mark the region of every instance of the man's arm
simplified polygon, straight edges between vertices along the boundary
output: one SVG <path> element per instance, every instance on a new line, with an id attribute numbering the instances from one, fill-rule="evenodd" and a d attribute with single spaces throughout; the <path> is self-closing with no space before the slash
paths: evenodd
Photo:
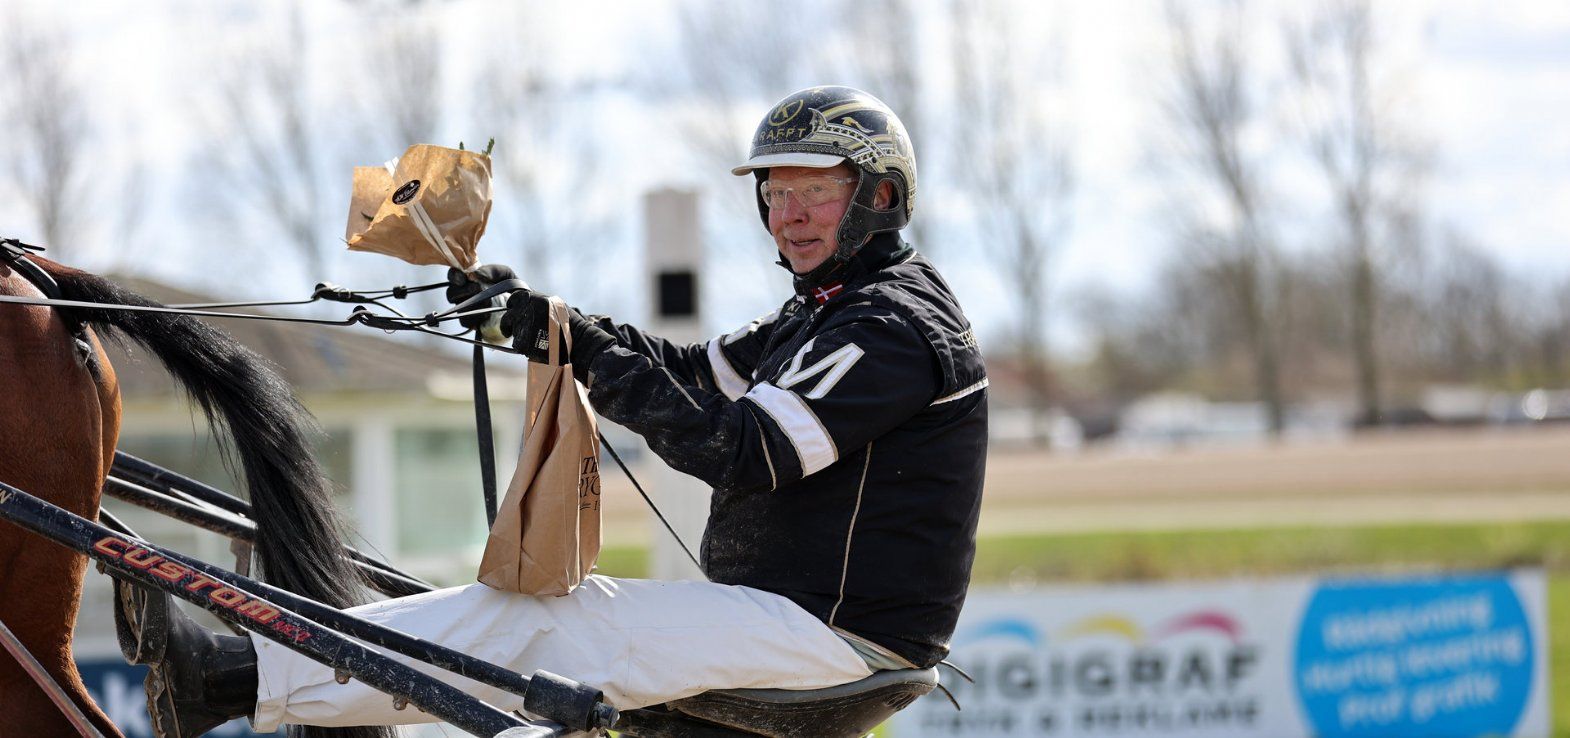
<path id="1" fill-rule="evenodd" d="M 650 360 L 654 365 L 667 368 L 682 383 L 725 395 L 734 400 L 748 390 L 752 370 L 778 315 L 777 310 L 757 319 L 733 333 L 715 338 L 705 343 L 679 344 L 645 332 L 629 324 L 617 323 L 607 316 L 585 315 L 589 321 L 615 338 L 617 345 Z"/>
<path id="2" fill-rule="evenodd" d="M 678 344 L 642 331 L 634 326 L 618 323 L 607 316 L 586 315 L 571 307 L 575 317 L 600 329 L 621 347 L 646 358 L 655 365 L 665 367 L 682 382 L 722 393 L 734 400 L 748 390 L 752 370 L 778 315 L 778 310 L 755 320 L 733 333 L 699 344 Z M 538 328 L 549 308 L 542 303 L 524 306 L 538 294 L 525 290 L 521 299 L 493 297 L 493 305 L 507 304 L 511 317 L 495 314 L 470 315 L 459 319 L 465 327 L 478 330 L 489 340 L 498 341 L 504 336 L 510 337 L 519 326 Z M 516 278 L 515 272 L 504 264 L 491 264 L 477 267 L 472 275 L 449 268 L 446 296 L 450 303 L 459 304 L 477 295 L 487 286 Z M 532 337 L 519 348 L 541 362 L 539 343 Z M 503 320 L 510 321 L 510 327 L 502 327 Z"/>
<path id="3" fill-rule="evenodd" d="M 681 381 L 671 371 L 620 345 L 603 350 L 590 364 L 589 398 L 599 414 L 642 435 L 655 453 L 673 467 L 718 488 L 769 490 L 819 471 L 913 416 L 932 401 L 939 387 L 935 360 L 924 339 L 900 317 L 868 306 L 835 317 L 834 324 L 807 343 L 775 377 L 762 381 L 734 400 L 723 393 Z"/>

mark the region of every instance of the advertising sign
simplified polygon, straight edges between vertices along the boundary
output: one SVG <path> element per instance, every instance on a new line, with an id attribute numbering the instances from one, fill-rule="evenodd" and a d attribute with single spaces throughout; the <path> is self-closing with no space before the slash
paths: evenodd
<path id="1" fill-rule="evenodd" d="M 924 698 L 894 718 L 897 736 L 1234 737 L 1548 736 L 1545 583 L 1540 570 L 1521 573 L 1368 579 L 1308 579 L 1035 588 L 1027 592 L 981 589 L 971 591 L 949 658 L 976 678 L 975 685 L 945 673 L 944 681 L 964 708 L 958 712 L 940 692 Z"/>

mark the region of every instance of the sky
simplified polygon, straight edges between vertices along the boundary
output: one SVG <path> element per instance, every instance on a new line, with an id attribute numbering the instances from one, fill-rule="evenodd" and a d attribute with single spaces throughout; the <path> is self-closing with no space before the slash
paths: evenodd
<path id="1" fill-rule="evenodd" d="M 1398 94 L 1390 109 L 1436 154 L 1424 187 L 1430 216 L 1442 227 L 1461 231 L 1519 273 L 1547 281 L 1570 278 L 1570 68 L 1570 3 L 1527 0 L 1380 0 L 1384 64 Z M 317 281 L 279 252 L 256 242 L 265 231 L 182 184 L 204 139 L 213 135 L 200 118 L 214 81 L 238 44 L 277 42 L 283 4 L 195 0 L 155 0 L 147 2 L 0 0 L 0 24 L 20 13 L 64 27 L 73 41 L 73 61 L 105 129 L 93 144 L 94 172 L 123 173 L 135 151 L 143 161 L 135 238 L 123 239 L 110 206 L 123 192 L 100 192 L 80 262 L 90 268 L 129 270 L 223 294 L 290 295 Z M 1169 197 L 1153 164 L 1148 142 L 1161 126 L 1150 80 L 1161 71 L 1162 4 L 1153 0 L 1067 0 L 1025 4 L 1019 27 L 1056 43 L 1063 77 L 1050 93 L 1065 109 L 1077 178 L 1071 231 L 1050 275 L 1052 293 L 1064 297 L 1093 284 L 1130 295 L 1148 284 L 1171 242 L 1165 231 Z M 614 164 L 612 195 L 631 214 L 598 237 L 621 245 L 605 253 L 636 254 L 638 192 L 673 185 L 702 189 L 707 212 L 737 212 L 735 199 L 749 200 L 748 181 L 724 184 L 688 171 L 689 161 L 674 155 L 646 95 L 614 92 L 597 97 L 596 123 Z M 673 0 L 535 4 L 522 11 L 554 30 L 536 51 L 585 73 L 636 81 L 658 75 L 663 60 L 650 56 L 674 30 Z M 403 2 L 306 3 L 305 24 L 318 38 L 346 42 L 321 44 L 311 63 L 329 108 L 367 72 L 349 40 L 397 13 L 431 12 L 446 28 L 449 75 L 471 74 L 476 48 L 508 41 L 495 29 L 519 12 L 514 5 L 489 0 L 449 0 L 411 11 Z M 705 295 L 711 330 L 722 331 L 770 308 L 787 288 L 783 273 L 769 266 L 767 234 L 733 217 L 709 229 L 758 253 L 760 266 L 736 269 L 779 293 L 763 301 L 749 290 L 710 287 Z M 982 332 L 1008 324 L 1009 303 L 983 253 L 962 248 L 941 255 L 943 266 Z M 619 263 L 598 263 L 596 301 L 640 319 L 637 257 L 620 256 Z M 1324 199 L 1310 173 L 1283 164 L 1277 193 L 1285 207 L 1311 211 Z M 0 218 L 9 234 L 35 235 L 8 182 L 0 181 Z M 949 183 L 928 180 L 916 217 L 943 217 Z M 333 281 L 355 284 L 366 262 L 347 257 L 333 262 Z M 1062 316 L 1053 325 L 1059 343 L 1074 346 L 1075 331 Z M 1255 3 L 1261 13 L 1277 13 L 1307 6 L 1285 2 Z M 473 90 L 459 90 L 442 105 L 474 106 Z M 1263 42 L 1263 64 L 1279 63 L 1280 49 Z M 347 201 L 348 171 L 329 199 Z M 323 238 L 340 238 L 337 223 Z"/>

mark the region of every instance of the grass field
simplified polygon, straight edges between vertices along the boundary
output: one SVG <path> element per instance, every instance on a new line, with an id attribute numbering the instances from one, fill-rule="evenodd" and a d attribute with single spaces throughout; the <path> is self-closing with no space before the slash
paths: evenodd
<path id="1" fill-rule="evenodd" d="M 1296 573 L 1377 572 L 1495 569 L 1516 566 L 1542 566 L 1549 574 L 1549 622 L 1561 624 L 1556 632 L 1551 625 L 1549 663 L 1554 735 L 1570 738 L 1570 634 L 1562 624 L 1570 613 L 1570 521 L 1382 526 L 1264 528 L 1236 530 L 1029 534 L 989 536 L 980 540 L 973 578 L 976 583 L 1101 582 L 1253 576 Z M 620 576 L 641 576 L 648 563 L 642 547 L 622 547 L 603 550 L 599 566 L 603 573 Z"/>

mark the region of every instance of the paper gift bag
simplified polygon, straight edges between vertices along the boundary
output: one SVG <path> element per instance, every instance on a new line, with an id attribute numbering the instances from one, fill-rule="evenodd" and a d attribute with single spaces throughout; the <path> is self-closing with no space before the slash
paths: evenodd
<path id="1" fill-rule="evenodd" d="M 451 266 L 467 272 L 477 266 L 476 247 L 485 230 L 492 203 L 490 158 L 482 153 L 416 143 L 388 167 L 356 167 L 346 237 L 350 250 L 388 254 L 414 264 Z"/>
<path id="2" fill-rule="evenodd" d="M 558 298 L 551 298 L 548 362 L 528 364 L 526 429 L 523 450 L 492 527 L 479 569 L 478 581 L 498 589 L 533 595 L 565 595 L 590 573 L 600 549 L 600 499 L 598 427 L 582 387 L 574 380 L 571 364 L 558 364 L 571 350 L 566 344 L 567 306 Z"/>

